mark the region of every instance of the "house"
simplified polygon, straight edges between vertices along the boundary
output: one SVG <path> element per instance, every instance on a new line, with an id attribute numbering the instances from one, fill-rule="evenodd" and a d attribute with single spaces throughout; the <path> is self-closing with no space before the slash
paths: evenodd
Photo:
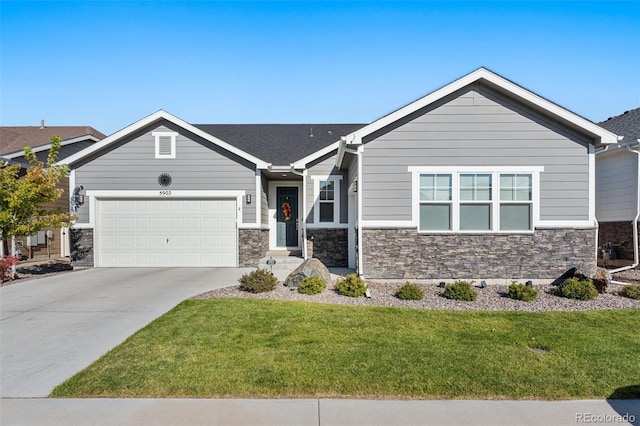
<path id="1" fill-rule="evenodd" d="M 107 136 L 91 127 L 87 126 L 46 126 L 43 119 L 40 126 L 0 126 L 0 157 L 7 163 L 20 164 L 24 170 L 29 166 L 24 154 L 24 147 L 31 147 L 39 161 L 46 163 L 51 145 L 51 138 L 56 135 L 62 139 L 61 147 L 58 157 L 58 162 L 71 155 L 76 153 Z M 23 237 L 17 238 L 22 256 L 35 257 L 50 257 L 55 258 L 69 256 L 68 232 L 66 228 L 59 229 L 47 228 L 31 238 Z M 69 205 L 68 179 L 63 179 L 59 184 L 60 188 L 64 190 L 63 194 L 56 202 L 52 203 L 51 208 L 58 208 L 67 209 Z"/>
<path id="2" fill-rule="evenodd" d="M 75 264 L 102 267 L 135 266 L 254 266 L 270 250 L 300 250 L 304 258 L 316 257 L 329 266 L 347 265 L 366 278 L 414 279 L 454 279 L 459 278 L 555 280 L 581 260 L 593 260 L 596 252 L 595 187 L 595 149 L 618 142 L 616 135 L 482 67 L 432 93 L 369 124 L 315 125 L 193 125 L 160 110 L 65 160 L 71 168 L 70 189 L 83 191 L 85 202 L 78 210 L 71 236 L 79 250 L 71 255 Z"/>
<path id="3" fill-rule="evenodd" d="M 640 214 L 640 184 L 638 177 L 640 173 L 639 149 L 640 143 L 640 108 L 635 108 L 598 124 L 604 128 L 621 136 L 622 140 L 617 145 L 605 147 L 597 152 L 596 161 L 596 216 L 599 223 L 599 247 L 613 249 L 616 257 L 620 259 L 634 260 L 633 264 L 638 265 L 638 222 Z"/>

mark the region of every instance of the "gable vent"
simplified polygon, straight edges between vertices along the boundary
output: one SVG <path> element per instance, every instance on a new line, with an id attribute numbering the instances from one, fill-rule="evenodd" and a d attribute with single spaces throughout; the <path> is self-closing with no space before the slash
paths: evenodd
<path id="1" fill-rule="evenodd" d="M 175 132 L 152 132 L 152 134 L 155 139 L 155 158 L 161 158 L 165 159 L 172 158 L 176 158 L 176 139 L 178 134 Z"/>
<path id="2" fill-rule="evenodd" d="M 169 136 L 161 136 L 158 142 L 159 146 L 158 148 L 158 152 L 160 156 L 168 156 L 172 155 L 172 148 L 171 137 Z"/>

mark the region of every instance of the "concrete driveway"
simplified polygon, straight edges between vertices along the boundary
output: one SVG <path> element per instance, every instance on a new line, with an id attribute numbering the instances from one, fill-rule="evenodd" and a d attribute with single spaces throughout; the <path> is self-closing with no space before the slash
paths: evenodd
<path id="1" fill-rule="evenodd" d="M 135 332 L 185 299 L 209 290 L 237 284 L 237 278 L 251 268 L 120 268 L 114 269 L 91 269 L 66 273 L 16 284 L 0 288 L 0 396 L 4 398 L 17 397 L 46 397 L 54 387 L 89 365 Z"/>

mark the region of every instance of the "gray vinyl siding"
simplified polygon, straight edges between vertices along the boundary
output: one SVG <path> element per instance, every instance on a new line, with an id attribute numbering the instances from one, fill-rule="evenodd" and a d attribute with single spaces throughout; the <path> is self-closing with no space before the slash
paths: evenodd
<path id="1" fill-rule="evenodd" d="M 85 191 L 100 190 L 159 190 L 163 189 L 178 190 L 227 190 L 244 191 L 257 201 L 255 174 L 255 165 L 221 149 L 175 126 L 152 126 L 107 152 L 98 154 L 93 158 L 76 168 L 76 185 L 83 185 Z M 155 159 L 155 139 L 151 133 L 155 131 L 179 131 L 176 141 L 176 159 Z M 248 204 L 243 201 L 243 223 L 256 223 L 256 202 Z M 158 183 L 158 176 L 163 173 L 167 173 L 173 178 L 170 187 L 161 187 Z M 88 222 L 87 202 L 79 211 L 80 222 Z"/>
<path id="2" fill-rule="evenodd" d="M 638 168 L 637 161 L 637 156 L 623 149 L 612 147 L 613 151 L 600 154 L 596 156 L 596 219 L 601 222 L 624 221 L 632 221 L 636 215 L 637 203 Z"/>
<path id="3" fill-rule="evenodd" d="M 347 203 L 348 185 L 346 181 L 346 177 L 344 172 L 335 167 L 337 150 L 336 150 L 308 166 L 307 178 L 306 179 L 307 211 L 306 215 L 307 223 L 314 223 L 314 205 L 316 201 L 314 195 L 314 181 L 313 176 L 320 176 L 339 175 L 344 177 L 340 181 L 340 192 L 339 196 L 340 208 L 340 223 L 348 223 L 348 207 Z"/>
<path id="4" fill-rule="evenodd" d="M 483 86 L 475 85 L 452 95 L 396 124 L 373 135 L 370 140 L 366 140 L 363 156 L 363 181 L 359 184 L 363 195 L 363 220 L 412 220 L 412 177 L 407 166 L 543 166 L 545 171 L 540 174 L 540 220 L 588 220 L 589 185 L 588 146 L 590 141 L 585 137 L 546 121 L 541 116 L 513 103 Z"/>

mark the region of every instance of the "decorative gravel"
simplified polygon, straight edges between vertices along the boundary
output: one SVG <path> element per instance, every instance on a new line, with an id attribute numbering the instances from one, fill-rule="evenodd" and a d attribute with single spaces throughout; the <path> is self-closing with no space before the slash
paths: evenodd
<path id="1" fill-rule="evenodd" d="M 511 299 L 507 297 L 508 286 L 492 285 L 484 289 L 476 287 L 478 296 L 476 301 L 470 302 L 457 301 L 446 299 L 443 295 L 443 289 L 436 284 L 417 284 L 424 290 L 424 298 L 419 301 L 407 301 L 396 298 L 394 294 L 402 284 L 394 283 L 368 282 L 371 298 L 360 297 L 354 298 L 341 295 L 331 286 L 318 295 L 302 295 L 295 289 L 291 289 L 280 284 L 271 292 L 256 294 L 241 291 L 238 286 L 223 288 L 204 293 L 195 297 L 197 299 L 204 299 L 226 297 L 242 297 L 260 299 L 290 300 L 348 305 L 416 308 L 425 309 L 502 311 L 529 311 L 533 312 L 552 311 L 577 311 L 603 309 L 640 308 L 640 301 L 618 295 L 618 291 L 623 287 L 619 285 L 610 285 L 605 294 L 600 294 L 596 299 L 589 301 L 577 301 L 552 295 L 553 285 L 538 285 L 534 286 L 539 292 L 537 299 L 531 302 L 527 302 Z"/>

